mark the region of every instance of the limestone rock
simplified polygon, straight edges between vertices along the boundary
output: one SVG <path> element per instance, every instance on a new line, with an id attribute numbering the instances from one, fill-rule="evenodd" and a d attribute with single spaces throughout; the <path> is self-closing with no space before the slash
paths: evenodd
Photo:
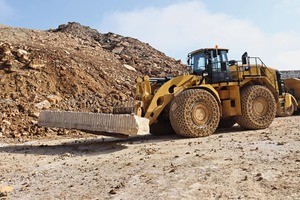
<path id="1" fill-rule="evenodd" d="M 70 112 L 48 111 L 42 111 L 39 117 L 39 122 L 38 122 L 40 126 L 55 127 L 71 129 L 77 129 L 90 131 L 112 133 L 117 133 L 125 135 L 138 135 L 149 134 L 150 129 L 149 126 L 149 120 L 135 115 L 127 114 L 110 114 L 98 113 L 76 112 Z"/>
<path id="2" fill-rule="evenodd" d="M 112 53 L 119 54 L 124 50 L 124 47 L 120 46 L 122 47 L 117 47 L 112 50 Z"/>
<path id="3" fill-rule="evenodd" d="M 7 195 L 15 189 L 11 186 L 0 186 L 0 197 L 1 197 L 9 196 Z"/>
<path id="4" fill-rule="evenodd" d="M 42 63 L 42 61 L 38 59 L 34 59 L 29 63 L 28 67 L 29 65 L 29 68 L 34 69 L 38 69 L 44 67 L 45 65 L 46 64 Z"/>
<path id="5" fill-rule="evenodd" d="M 0 111 L 2 118 L 0 116 L 0 131 L 4 137 L 12 137 L 19 134 L 21 138 L 25 137 L 54 134 L 60 134 L 60 130 L 51 130 L 40 127 L 34 123 L 42 110 L 48 109 L 70 111 L 100 113 L 112 113 L 114 105 L 121 105 L 134 96 L 135 78 L 147 75 L 154 77 L 174 76 L 183 73 L 187 67 L 179 63 L 174 59 L 155 49 L 148 44 L 134 38 L 126 37 L 113 33 L 101 33 L 87 26 L 83 26 L 78 23 L 72 22 L 60 26 L 56 29 L 44 31 L 7 27 L 0 29 L 0 104 Z M 11 124 L 6 123 L 2 123 L 3 119 Z"/>
<path id="6" fill-rule="evenodd" d="M 62 100 L 61 96 L 57 95 L 50 94 L 52 95 L 49 95 L 46 97 L 49 102 L 53 104 L 57 104 L 58 103 Z"/>
<path id="7" fill-rule="evenodd" d="M 49 109 L 51 107 L 51 103 L 47 100 L 45 100 L 39 103 L 35 104 L 35 108 L 36 107 L 40 109 Z"/>
<path id="8" fill-rule="evenodd" d="M 136 72 L 137 70 L 133 67 L 129 65 L 125 64 L 123 64 L 123 67 L 129 70 Z"/>

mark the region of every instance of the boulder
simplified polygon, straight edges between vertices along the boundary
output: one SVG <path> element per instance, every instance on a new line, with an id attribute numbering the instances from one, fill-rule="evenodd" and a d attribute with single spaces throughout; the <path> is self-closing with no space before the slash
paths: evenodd
<path id="1" fill-rule="evenodd" d="M 15 189 L 11 186 L 0 186 L 0 197 L 1 197 L 9 196 L 7 195 Z"/>

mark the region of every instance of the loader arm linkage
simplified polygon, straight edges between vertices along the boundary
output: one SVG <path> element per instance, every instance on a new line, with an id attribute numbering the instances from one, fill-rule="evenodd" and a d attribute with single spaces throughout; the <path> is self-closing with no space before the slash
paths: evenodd
<path id="1" fill-rule="evenodd" d="M 176 95 L 185 89 L 199 84 L 200 82 L 201 76 L 189 75 L 180 75 L 164 83 L 160 87 L 159 83 L 155 83 L 151 85 L 149 77 L 146 75 L 143 79 L 139 78 L 136 81 L 136 95 L 135 100 L 138 100 L 144 103 L 138 103 L 135 109 L 137 114 L 142 117 L 149 119 L 149 125 L 156 121 L 157 118 L 166 106 L 173 100 Z"/>
<path id="2" fill-rule="evenodd" d="M 139 77 L 136 82 L 137 85 L 136 90 L 135 103 L 134 107 L 130 106 L 132 101 L 125 105 L 125 109 L 120 108 L 115 110 L 115 114 L 93 113 L 57 111 L 42 111 L 39 117 L 38 123 L 40 126 L 44 126 L 58 128 L 76 129 L 95 134 L 104 135 L 108 135 L 102 133 L 111 133 L 110 136 L 118 137 L 123 136 L 147 134 L 149 133 L 149 127 L 157 118 L 168 103 L 170 103 L 176 94 L 185 89 L 193 86 L 199 84 L 200 77 L 192 75 L 182 75 L 167 81 L 161 86 L 162 83 L 158 82 L 151 85 L 149 77 L 145 76 L 143 80 Z M 135 113 L 131 113 L 132 109 L 134 109 Z M 118 115 L 118 111 L 121 111 Z"/>

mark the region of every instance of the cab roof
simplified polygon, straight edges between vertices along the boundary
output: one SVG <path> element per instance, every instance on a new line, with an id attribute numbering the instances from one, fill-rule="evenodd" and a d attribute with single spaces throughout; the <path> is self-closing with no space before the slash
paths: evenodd
<path id="1" fill-rule="evenodd" d="M 200 49 L 190 52 L 190 54 L 194 54 L 199 53 L 206 51 L 216 50 L 223 51 L 227 51 L 228 53 L 229 49 L 221 48 L 203 48 L 201 49 Z"/>

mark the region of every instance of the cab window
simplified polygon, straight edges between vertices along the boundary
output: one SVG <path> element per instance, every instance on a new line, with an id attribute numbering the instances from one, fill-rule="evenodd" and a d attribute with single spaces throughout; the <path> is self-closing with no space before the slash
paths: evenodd
<path id="1" fill-rule="evenodd" d="M 200 54 L 196 54 L 192 55 L 191 59 L 192 63 L 191 63 L 193 70 L 193 72 L 197 74 L 200 73 L 206 69 L 206 57 L 204 53 L 198 53 Z"/>

